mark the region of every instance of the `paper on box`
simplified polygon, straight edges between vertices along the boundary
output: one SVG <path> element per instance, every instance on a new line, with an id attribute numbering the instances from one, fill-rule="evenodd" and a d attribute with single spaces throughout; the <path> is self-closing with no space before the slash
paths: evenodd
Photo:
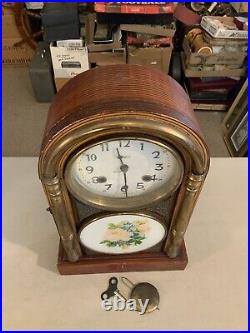
<path id="1" fill-rule="evenodd" d="M 70 78 L 75 76 L 89 69 L 88 52 L 86 47 L 77 48 L 65 47 L 58 47 L 51 44 L 50 47 L 52 61 L 54 74 L 55 78 Z"/>
<path id="2" fill-rule="evenodd" d="M 223 17 L 207 16 L 203 16 L 201 22 L 201 24 L 202 28 L 206 30 L 212 37 L 217 38 L 224 38 L 243 39 L 247 39 L 248 37 L 248 31 L 246 30 L 236 30 L 227 29 L 220 23 L 233 23 L 234 18 L 232 17 Z"/>
<path id="3" fill-rule="evenodd" d="M 83 40 L 81 39 L 70 39 L 66 40 L 60 40 L 56 42 L 57 46 L 60 47 L 83 47 Z"/>

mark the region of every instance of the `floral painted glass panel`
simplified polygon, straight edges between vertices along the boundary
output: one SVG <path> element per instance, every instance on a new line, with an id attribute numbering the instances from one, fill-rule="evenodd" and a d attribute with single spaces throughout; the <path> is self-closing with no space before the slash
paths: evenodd
<path id="1" fill-rule="evenodd" d="M 147 215 L 131 214 L 118 214 L 98 218 L 80 230 L 80 238 L 82 245 L 94 251 L 105 253 L 114 254 L 132 253 L 146 250 L 158 244 L 165 236 L 165 227 L 155 218 Z"/>

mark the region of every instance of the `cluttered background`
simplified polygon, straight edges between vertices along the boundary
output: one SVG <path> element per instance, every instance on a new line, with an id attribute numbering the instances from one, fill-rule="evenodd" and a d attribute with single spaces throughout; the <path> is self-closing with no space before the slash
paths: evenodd
<path id="1" fill-rule="evenodd" d="M 38 156 L 48 107 L 54 96 L 71 78 L 91 68 L 115 64 L 135 64 L 155 68 L 171 76 L 180 83 L 189 95 L 191 102 L 204 131 L 212 156 L 247 156 L 247 113 L 248 6 L 246 2 L 186 2 L 182 3 L 164 2 L 53 2 L 10 2 L 2 4 L 2 28 L 3 98 L 3 153 L 7 156 Z"/>

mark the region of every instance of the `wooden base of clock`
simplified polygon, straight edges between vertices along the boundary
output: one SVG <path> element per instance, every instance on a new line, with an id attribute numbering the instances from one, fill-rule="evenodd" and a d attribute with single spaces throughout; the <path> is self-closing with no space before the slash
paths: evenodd
<path id="1" fill-rule="evenodd" d="M 66 260 L 62 246 L 59 245 L 58 261 L 57 266 L 60 274 L 65 275 L 90 274 L 101 273 L 121 272 L 144 271 L 184 270 L 188 262 L 188 258 L 184 241 L 180 253 L 176 258 L 172 259 L 168 257 L 162 252 L 148 253 L 138 253 L 126 255 L 105 255 L 105 254 L 93 256 L 94 255 L 85 255 L 81 257 L 79 261 L 74 263 Z"/>

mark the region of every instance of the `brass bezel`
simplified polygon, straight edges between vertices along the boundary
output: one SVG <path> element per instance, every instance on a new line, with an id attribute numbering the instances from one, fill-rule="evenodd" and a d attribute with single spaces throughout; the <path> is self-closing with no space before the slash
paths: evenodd
<path id="1" fill-rule="evenodd" d="M 149 207 L 163 199 L 165 199 L 172 195 L 178 188 L 182 181 L 184 173 L 184 164 L 180 155 L 168 143 L 164 143 L 160 140 L 150 139 L 146 136 L 138 136 L 134 137 L 130 135 L 121 136 L 99 141 L 89 145 L 86 145 L 79 150 L 74 156 L 69 159 L 66 165 L 64 175 L 66 185 L 70 193 L 81 202 L 92 206 L 98 208 L 116 211 L 130 211 L 134 209 L 138 210 L 139 209 Z M 137 140 L 137 139 L 155 144 L 165 149 L 169 152 L 173 154 L 177 162 L 178 168 L 178 173 L 175 178 L 170 179 L 168 183 L 164 183 L 161 187 L 155 190 L 139 196 L 128 198 L 114 198 L 101 196 L 86 189 L 77 182 L 73 177 L 72 170 L 74 163 L 79 156 L 85 151 L 103 143 L 111 142 L 117 140 Z"/>
<path id="2" fill-rule="evenodd" d="M 146 213 L 138 212 L 139 211 L 135 212 L 110 212 L 98 213 L 91 216 L 82 221 L 82 226 L 79 228 L 78 233 L 78 240 L 82 247 L 94 252 L 97 254 L 108 254 L 108 253 L 104 252 L 100 252 L 92 249 L 82 244 L 81 240 L 80 235 L 83 229 L 92 223 L 103 218 L 109 217 L 110 216 L 125 215 L 142 216 L 150 218 L 154 220 L 162 225 L 164 229 L 164 235 L 161 240 L 146 250 L 140 251 L 130 252 L 132 253 L 147 252 L 153 249 L 161 243 L 167 236 L 168 230 L 165 219 L 159 214 L 150 212 Z M 110 252 L 109 255 L 115 255 L 113 256 L 122 255 L 120 254 L 112 254 Z M 126 254 L 128 253 L 123 253 Z"/>

